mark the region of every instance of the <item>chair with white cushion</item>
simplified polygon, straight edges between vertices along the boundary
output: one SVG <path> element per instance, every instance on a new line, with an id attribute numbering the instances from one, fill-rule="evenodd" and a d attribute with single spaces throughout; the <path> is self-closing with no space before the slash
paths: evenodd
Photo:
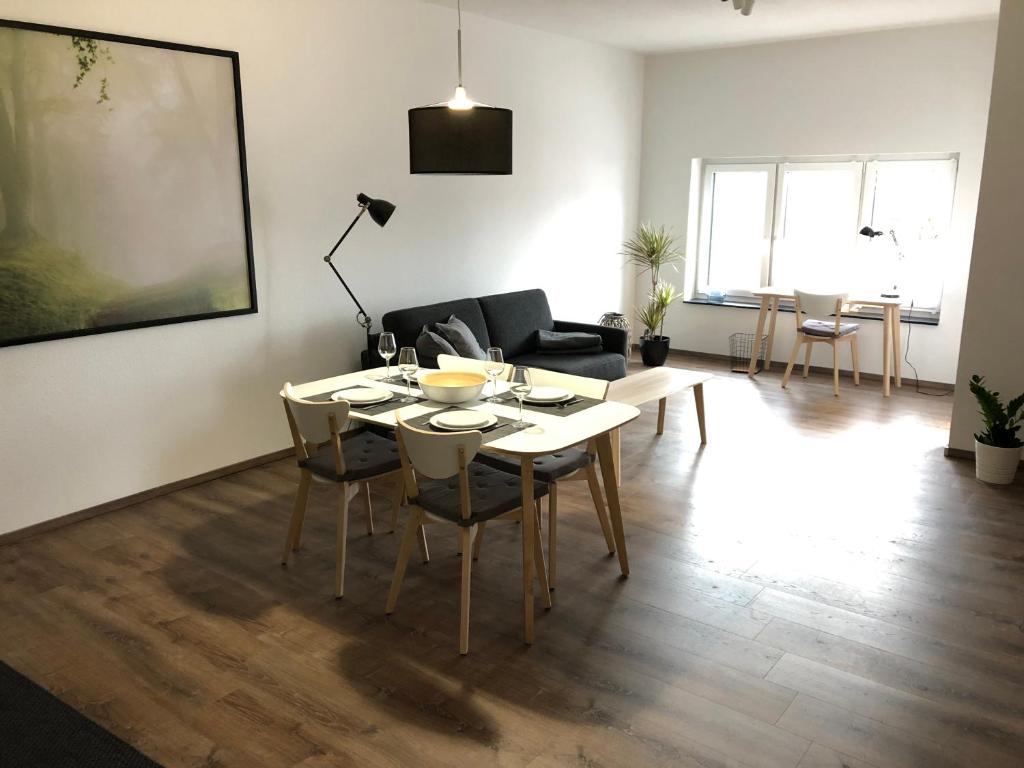
<path id="1" fill-rule="evenodd" d="M 393 614 L 412 548 L 427 523 L 449 523 L 458 526 L 461 561 L 459 645 L 460 654 L 468 654 L 470 578 L 473 558 L 469 555 L 480 525 L 496 520 L 522 521 L 521 479 L 517 476 L 473 461 L 481 446 L 483 437 L 480 431 L 437 433 L 413 428 L 398 417 L 396 433 L 409 507 L 409 512 L 386 605 L 386 614 Z M 534 516 L 534 565 L 546 608 L 552 607 L 544 563 L 539 517 Z M 547 485 L 542 482 L 534 482 L 534 502 L 548 493 Z"/>
<path id="2" fill-rule="evenodd" d="M 787 387 L 801 345 L 806 345 L 803 375 L 806 379 L 809 373 L 812 348 L 815 343 L 827 343 L 832 347 L 833 359 L 833 380 L 834 396 L 839 397 L 839 342 L 846 341 L 850 343 L 855 385 L 859 386 L 858 323 L 842 323 L 842 308 L 846 299 L 846 294 L 815 294 L 796 290 L 795 298 L 796 337 L 790 358 L 783 378 L 782 387 Z"/>
<path id="3" fill-rule="evenodd" d="M 551 589 L 555 587 L 557 568 L 557 504 L 559 483 L 587 480 L 600 526 L 610 555 L 615 553 L 615 544 L 596 468 L 596 443 L 592 439 L 584 446 L 572 447 L 550 456 L 544 456 L 534 459 L 534 477 L 548 484 L 548 578 Z M 602 400 L 606 397 L 609 385 L 608 381 L 536 368 L 529 368 L 533 386 L 559 387 L 579 396 Z M 518 461 L 495 455 L 487 455 L 480 458 L 482 462 L 518 475 L 521 467 Z M 478 535 L 474 556 L 478 557 L 482 535 Z"/>
<path id="4" fill-rule="evenodd" d="M 282 555 L 282 565 L 287 565 L 290 553 L 298 549 L 311 484 L 314 480 L 338 485 L 339 505 L 337 517 L 335 596 L 343 597 L 347 542 L 349 499 L 358 493 L 363 496 L 367 513 L 366 534 L 374 533 L 369 482 L 379 479 L 393 480 L 396 485 L 392 502 L 396 509 L 400 505 L 403 489 L 400 461 L 397 444 L 393 441 L 364 430 L 341 432 L 348 419 L 349 403 L 345 401 L 309 401 L 296 396 L 290 383 L 286 383 L 281 392 L 300 470 L 300 481 Z"/>

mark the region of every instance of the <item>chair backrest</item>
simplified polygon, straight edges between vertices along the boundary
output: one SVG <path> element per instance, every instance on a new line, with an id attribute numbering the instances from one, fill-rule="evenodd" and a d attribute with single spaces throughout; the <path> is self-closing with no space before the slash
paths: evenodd
<path id="1" fill-rule="evenodd" d="M 311 454 L 310 448 L 328 442 L 333 442 L 336 470 L 342 475 L 345 471 L 344 460 L 341 448 L 341 431 L 348 419 L 350 404 L 346 401 L 334 401 L 316 402 L 303 399 L 296 395 L 292 385 L 289 381 L 283 387 L 280 394 L 284 402 L 286 413 L 296 452 L 297 458 L 306 460 Z"/>
<path id="2" fill-rule="evenodd" d="M 840 328 L 842 307 L 846 300 L 848 294 L 818 294 L 794 290 L 795 302 L 796 323 L 799 330 L 804 320 L 801 314 L 806 314 L 808 319 L 812 319 L 825 321 L 834 315 L 835 319 L 836 333 L 838 333 Z"/>
<path id="3" fill-rule="evenodd" d="M 605 380 L 558 372 L 540 368 L 529 368 L 532 384 L 536 386 L 543 386 L 560 387 L 580 396 L 605 400 L 609 386 L 609 382 Z"/>
<path id="4" fill-rule="evenodd" d="M 468 467 L 480 448 L 483 438 L 482 433 L 478 431 L 439 433 L 421 430 L 411 426 L 396 416 L 396 434 L 406 490 L 410 499 L 415 499 L 419 494 L 416 472 L 432 479 L 446 479 L 458 475 L 462 518 L 469 518 L 472 513 L 470 503 Z"/>
<path id="5" fill-rule="evenodd" d="M 438 365 L 441 370 L 453 370 L 477 372 L 486 374 L 485 365 L 487 361 L 453 355 L 443 354 L 437 355 Z M 502 372 L 497 376 L 498 380 L 507 381 L 511 373 L 513 367 L 510 363 L 505 363 Z"/>

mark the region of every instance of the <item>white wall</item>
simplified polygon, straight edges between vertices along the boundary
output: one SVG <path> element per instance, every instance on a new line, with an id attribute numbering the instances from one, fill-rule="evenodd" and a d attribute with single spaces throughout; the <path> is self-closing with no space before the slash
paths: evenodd
<path id="1" fill-rule="evenodd" d="M 695 158 L 957 152 L 961 153 L 948 258 L 944 268 L 944 294 L 939 327 L 914 327 L 911 357 L 923 380 L 951 382 L 955 373 L 985 134 L 996 28 L 994 21 L 870 33 L 774 44 L 654 56 L 646 60 L 641 197 L 641 218 L 670 226 L 686 241 L 691 161 Z M 665 326 L 673 348 L 727 354 L 730 333 L 755 330 L 756 311 L 714 306 L 675 305 Z M 881 372 L 881 322 L 867 321 L 862 325 L 861 364 L 866 371 Z M 794 338 L 792 315 L 782 314 L 773 357 L 786 360 Z M 830 352 L 821 344 L 814 363 L 831 366 Z"/>
<path id="2" fill-rule="evenodd" d="M 260 313 L 252 315 L 0 349 L 0 533 L 283 448 L 290 442 L 276 393 L 283 381 L 316 379 L 354 366 L 362 342 L 348 298 L 320 259 L 355 212 L 356 192 L 390 198 L 399 208 L 385 230 L 361 221 L 336 261 L 371 314 L 417 303 L 537 286 L 547 289 L 556 317 L 594 321 L 602 311 L 620 309 L 632 294 L 632 280 L 621 268 L 620 242 L 636 221 L 643 72 L 639 56 L 464 14 L 466 84 L 471 96 L 515 110 L 515 174 L 510 177 L 412 177 L 408 172 L 406 109 L 447 98 L 454 85 L 455 14 L 446 8 L 402 0 L 174 0 L 77 0 L 0 0 L 1 17 L 230 49 L 240 52 Z"/>
<path id="3" fill-rule="evenodd" d="M 1024 351 L 1020 335 L 1024 327 L 1024 251 L 1020 229 L 1024 214 L 1024 201 L 1019 187 L 1024 168 L 1024 45 L 1024 5 L 1018 0 L 1004 0 L 1000 16 L 988 131 L 970 279 L 968 285 L 949 447 L 962 450 L 973 450 L 973 433 L 980 428 L 977 405 L 967 386 L 972 374 L 984 375 L 990 385 L 1008 399 L 1024 391 Z"/>

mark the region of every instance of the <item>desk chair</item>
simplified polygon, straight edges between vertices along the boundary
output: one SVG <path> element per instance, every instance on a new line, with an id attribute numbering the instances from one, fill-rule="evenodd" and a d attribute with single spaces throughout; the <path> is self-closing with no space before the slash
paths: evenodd
<path id="1" fill-rule="evenodd" d="M 348 421 L 349 403 L 344 401 L 313 402 L 297 397 L 290 383 L 286 383 L 281 393 L 301 475 L 282 556 L 282 565 L 287 565 L 290 553 L 298 549 L 311 483 L 315 481 L 335 484 L 339 492 L 339 506 L 337 516 L 335 597 L 343 598 L 347 542 L 349 499 L 358 493 L 364 497 L 367 518 L 366 527 L 367 534 L 373 534 L 373 523 L 369 484 L 373 480 L 388 478 L 397 482 L 392 504 L 395 509 L 400 505 L 403 487 L 397 443 L 367 431 L 355 430 L 343 433 L 341 429 Z"/>
<path id="2" fill-rule="evenodd" d="M 838 342 L 846 340 L 850 343 L 855 385 L 859 386 L 858 323 L 842 323 L 842 308 L 847 294 L 814 294 L 794 290 L 795 300 L 796 338 L 782 384 L 783 389 L 787 387 L 801 345 L 806 345 L 803 374 L 806 379 L 809 373 L 812 348 L 814 343 L 823 342 L 831 345 L 833 356 L 833 374 L 834 396 L 839 397 L 839 357 Z M 828 319 L 834 315 L 834 320 Z"/>
<path id="3" fill-rule="evenodd" d="M 473 461 L 481 446 L 483 437 L 480 431 L 437 433 L 411 427 L 398 416 L 396 432 L 399 453 L 410 510 L 396 562 L 394 574 L 386 605 L 386 614 L 393 614 L 414 542 L 426 523 L 451 523 L 458 527 L 461 557 L 459 654 L 468 654 L 470 581 L 473 558 L 469 556 L 479 527 L 487 522 L 500 519 L 514 521 L 522 519 L 520 477 Z M 534 564 L 546 608 L 552 607 L 544 562 L 539 517 L 534 515 Z M 549 492 L 545 483 L 534 482 L 534 503 Z"/>
<path id="4" fill-rule="evenodd" d="M 538 457 L 534 462 L 534 475 L 536 479 L 548 484 L 548 583 L 554 590 L 557 571 L 557 504 L 559 484 L 563 482 L 587 480 L 600 526 L 610 555 L 615 553 L 615 544 L 596 470 L 596 441 L 592 440 L 583 447 L 572 447 L 551 456 Z M 604 400 L 607 394 L 609 381 L 551 371 L 538 368 L 529 368 L 533 386 L 547 386 L 560 387 L 580 396 Z M 490 454 L 481 457 L 480 462 L 519 475 L 521 468 L 519 461 Z M 483 531 L 482 527 L 477 539 L 473 557 L 478 557 Z"/>

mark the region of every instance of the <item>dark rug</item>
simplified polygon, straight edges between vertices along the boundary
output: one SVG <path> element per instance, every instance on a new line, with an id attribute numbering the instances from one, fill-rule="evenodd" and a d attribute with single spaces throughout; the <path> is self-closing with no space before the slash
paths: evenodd
<path id="1" fill-rule="evenodd" d="M 158 764 L 70 707 L 48 692 L 0 661 L 0 765 L 15 768 L 161 768 Z"/>

